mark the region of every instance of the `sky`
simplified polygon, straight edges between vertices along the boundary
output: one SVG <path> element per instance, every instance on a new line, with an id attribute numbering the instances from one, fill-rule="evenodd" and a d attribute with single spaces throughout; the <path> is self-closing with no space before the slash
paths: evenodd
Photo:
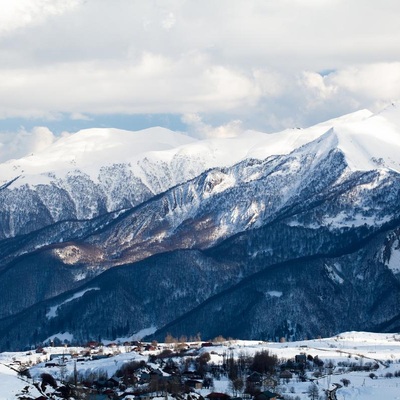
<path id="1" fill-rule="evenodd" d="M 270 132 L 296 127 L 306 127 L 325 120 L 365 108 L 375 112 L 400 99 L 400 2 L 395 0 L 79 0 L 2 0 L 0 22 L 0 162 L 42 149 L 62 136 L 90 127 L 112 127 L 131 130 L 160 126 L 184 132 L 199 138 L 235 136 L 248 129 Z"/>

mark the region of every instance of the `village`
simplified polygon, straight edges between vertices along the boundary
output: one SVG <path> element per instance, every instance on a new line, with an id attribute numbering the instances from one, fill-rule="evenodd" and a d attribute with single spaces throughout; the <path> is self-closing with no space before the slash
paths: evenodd
<path id="1" fill-rule="evenodd" d="M 210 341 L 190 341 L 168 337 L 165 343 L 132 341 L 102 343 L 90 342 L 78 347 L 50 345 L 22 353 L 0 353 L 0 363 L 17 372 L 18 378 L 25 386 L 15 395 L 16 399 L 24 400 L 63 399 L 98 399 L 151 400 L 159 398 L 185 400 L 207 399 L 212 400 L 255 400 L 352 399 L 352 392 L 362 390 L 373 390 L 383 384 L 400 384 L 400 342 L 394 334 L 391 344 L 396 348 L 387 349 L 377 340 L 361 345 L 359 336 L 354 340 L 336 338 L 287 343 L 274 343 L 228 340 L 220 337 Z"/>

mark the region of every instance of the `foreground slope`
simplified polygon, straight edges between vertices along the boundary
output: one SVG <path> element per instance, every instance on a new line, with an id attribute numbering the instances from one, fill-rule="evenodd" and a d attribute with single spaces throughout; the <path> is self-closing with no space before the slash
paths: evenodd
<path id="1" fill-rule="evenodd" d="M 241 361 L 238 369 L 244 377 L 250 376 L 254 367 L 251 362 L 256 353 L 267 352 L 277 357 L 278 367 L 273 376 L 277 378 L 282 368 L 287 368 L 291 364 L 292 373 L 281 380 L 273 390 L 287 399 L 309 400 L 309 390 L 311 382 L 317 383 L 319 395 L 324 396 L 325 390 L 334 388 L 338 384 L 337 399 L 394 399 L 398 398 L 400 346 L 399 334 L 382 334 L 353 331 L 339 334 L 329 338 L 280 343 L 276 342 L 230 340 L 214 343 L 212 347 L 205 348 L 198 342 L 192 342 L 189 351 L 182 350 L 178 356 L 171 357 L 166 367 L 161 357 L 156 357 L 170 351 L 172 345 L 168 343 L 160 343 L 156 350 L 133 349 L 129 346 L 115 344 L 110 347 L 97 347 L 94 351 L 101 350 L 110 357 L 98 359 L 82 358 L 86 360 L 78 362 L 74 358 L 68 359 L 63 367 L 45 367 L 46 361 L 51 356 L 56 357 L 61 354 L 84 355 L 88 350 L 84 347 L 45 347 L 45 353 L 22 352 L 0 353 L 0 399 L 38 398 L 42 395 L 35 386 L 41 379 L 43 373 L 52 375 L 60 386 L 65 377 L 72 377 L 77 374 L 79 383 L 85 376 L 86 386 L 92 381 L 99 386 L 96 376 L 106 373 L 110 376 L 116 376 L 118 370 L 135 362 L 143 366 L 133 373 L 139 378 L 141 374 L 151 368 L 163 370 L 166 377 L 170 363 L 189 363 L 198 369 L 198 365 L 193 365 L 193 359 L 208 354 L 208 365 L 219 364 L 218 374 L 209 371 L 205 377 L 213 379 L 213 385 L 208 388 L 204 387 L 183 395 L 184 399 L 202 396 L 204 398 L 213 391 L 235 396 L 238 392 L 233 389 L 229 376 L 228 365 L 220 363 L 228 353 L 230 360 Z M 308 358 L 304 372 L 293 368 L 295 357 L 302 353 Z M 17 375 L 16 370 L 22 366 L 30 365 L 31 380 Z M 47 388 L 47 396 L 53 398 L 61 398 L 53 388 Z M 174 375 L 178 381 L 183 382 L 189 378 L 181 371 Z M 124 392 L 137 390 L 137 385 L 128 381 Z M 174 395 L 164 392 L 158 399 L 173 399 Z M 150 385 L 144 384 L 140 386 L 144 392 L 151 391 Z M 176 393 L 180 386 L 174 386 L 172 390 Z M 248 363 L 244 364 L 244 355 Z"/>

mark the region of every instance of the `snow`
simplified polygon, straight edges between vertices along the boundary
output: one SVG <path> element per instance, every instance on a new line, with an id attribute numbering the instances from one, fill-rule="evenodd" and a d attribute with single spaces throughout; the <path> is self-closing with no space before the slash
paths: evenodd
<path id="1" fill-rule="evenodd" d="M 344 283 L 344 279 L 337 273 L 339 272 L 336 266 L 337 265 L 330 266 L 326 264 L 325 265 L 325 269 L 327 272 L 329 278 L 334 282 L 339 284 L 343 284 Z"/>
<path id="2" fill-rule="evenodd" d="M 224 169 L 244 160 L 265 159 L 286 154 L 284 168 L 272 170 L 270 179 L 277 179 L 279 174 L 288 179 L 293 177 L 290 184 L 282 185 L 278 206 L 282 207 L 303 189 L 308 176 L 317 175 L 319 162 L 326 159 L 333 149 L 339 149 L 344 155 L 348 166 L 340 179 L 344 179 L 354 170 L 379 170 L 378 178 L 371 184 L 358 187 L 366 191 L 382 183 L 389 170 L 400 171 L 400 142 L 399 109 L 393 108 L 376 115 L 366 111 L 357 112 L 304 129 L 291 129 L 271 134 L 252 131 L 247 131 L 234 138 L 200 140 L 161 128 L 153 128 L 142 131 L 132 132 L 113 129 L 90 129 L 81 131 L 59 140 L 38 154 L 0 164 L 0 185 L 9 183 L 8 189 L 16 192 L 4 191 L 5 206 L 9 221 L 3 235 L 9 238 L 19 233 L 29 221 L 12 219 L 16 207 L 24 207 L 24 196 L 18 197 L 19 193 L 28 192 L 27 200 L 42 202 L 49 212 L 53 221 L 57 222 L 66 218 L 90 219 L 102 214 L 138 205 L 154 194 L 158 194 L 208 171 L 202 196 L 207 198 L 240 185 L 241 177 L 234 174 L 235 169 Z M 235 209 L 230 220 L 221 221 L 220 233 L 229 232 L 229 225 L 241 218 L 247 218 L 247 227 L 255 227 L 265 214 L 272 212 L 268 203 L 253 202 L 245 213 Z M 317 224 L 335 227 L 367 225 L 383 223 L 359 208 L 359 214 L 350 216 L 344 214 L 328 216 Z M 67 248 L 53 250 L 66 264 L 75 265 L 88 254 L 71 245 Z M 243 182 L 248 182 L 263 176 L 261 169 L 253 173 L 249 167 L 249 174 Z M 203 199 L 199 196 L 194 199 L 193 209 Z M 154 240 L 161 241 L 166 233 L 161 232 Z M 98 250 L 95 255 L 100 262 L 103 254 Z M 182 208 L 180 212 L 189 214 L 190 210 Z M 62 206 L 64 201 L 68 203 L 68 210 Z M 17 196 L 21 204 L 12 201 Z M 303 179 L 295 179 L 300 173 Z M 305 161 L 309 167 L 304 171 Z M 50 185 L 45 188 L 39 184 Z M 84 196 L 81 188 L 86 191 Z"/>
<path id="3" fill-rule="evenodd" d="M 300 147 L 315 140 L 327 132 L 334 127 L 349 124 L 367 119 L 373 114 L 367 110 L 362 110 L 344 116 L 329 120 L 305 129 L 289 129 L 279 132 L 267 135 L 263 142 L 256 147 L 251 149 L 248 154 L 249 158 L 254 157 L 252 158 L 264 159 L 273 155 L 278 155 L 287 154 Z"/>
<path id="4" fill-rule="evenodd" d="M 343 211 L 333 217 L 324 217 L 323 220 L 322 225 L 327 226 L 338 228 L 348 226 L 352 226 L 357 227 L 365 225 L 372 226 L 377 226 L 382 225 L 390 220 L 390 217 L 388 216 L 378 219 L 374 216 L 368 217 L 358 213 L 349 214 Z M 319 227 L 318 225 L 315 225 L 315 229 Z"/>
<path id="5" fill-rule="evenodd" d="M 283 292 L 279 291 L 270 291 L 266 292 L 266 294 L 272 297 L 278 297 L 278 298 L 282 296 L 283 294 Z"/>
<path id="6" fill-rule="evenodd" d="M 204 191 L 204 197 L 208 197 L 212 191 L 214 193 L 220 193 L 230 188 L 235 186 L 236 180 L 234 176 L 221 173 L 222 172 L 213 171 L 213 173 L 208 175 L 206 179 L 205 184 L 209 184 L 212 189 Z"/>
<path id="7" fill-rule="evenodd" d="M 339 148 L 345 153 L 346 159 L 351 169 L 364 170 L 370 170 L 384 167 L 400 172 L 400 161 L 399 157 L 400 145 L 400 126 L 392 126 L 381 114 L 370 118 L 364 121 L 350 124 L 338 128 L 337 133 L 339 140 Z"/>
<path id="8" fill-rule="evenodd" d="M 39 183 L 48 183 L 52 176 L 64 177 L 69 170 L 82 169 L 91 176 L 92 180 L 96 180 L 101 166 L 121 162 L 127 163 L 140 154 L 155 151 L 168 150 L 186 144 L 194 142 L 194 138 L 159 127 L 156 127 L 134 132 L 116 129 L 85 129 L 66 137 L 61 138 L 43 151 L 18 160 L 12 160 L 0 165 L 0 177 L 4 183 L 17 176 L 22 175 L 12 186 L 17 187 L 27 182 L 33 186 Z M 53 173 L 50 177 L 47 172 Z"/>
<path id="9" fill-rule="evenodd" d="M 400 399 L 400 378 L 394 378 L 388 379 L 384 377 L 387 372 L 393 373 L 400 369 L 400 334 L 382 334 L 363 332 L 347 332 L 331 338 L 282 343 L 272 343 L 248 341 L 231 341 L 220 347 L 213 347 L 212 361 L 218 363 L 222 362 L 222 354 L 228 350 L 236 357 L 240 354 L 254 355 L 256 351 L 267 349 L 279 358 L 294 359 L 295 355 L 302 353 L 313 356 L 317 356 L 324 361 L 332 360 L 336 363 L 341 361 L 361 363 L 370 361 L 379 363 L 379 368 L 375 373 L 378 379 L 371 379 L 368 372 L 349 372 L 341 373 L 334 369 L 333 374 L 315 380 L 318 384 L 321 395 L 323 389 L 330 387 L 334 382 L 342 385 L 341 379 L 345 378 L 351 381 L 350 386 L 340 388 L 337 392 L 337 400 L 361 399 L 365 400 L 388 399 Z M 308 399 L 306 392 L 310 382 L 297 382 L 294 378 L 286 386 L 286 394 L 291 394 L 288 389 L 293 388 L 294 392 L 293 397 L 298 396 L 302 400 Z M 214 382 L 216 391 L 230 394 L 229 382 L 226 378 Z M 202 395 L 208 394 L 204 389 Z M 276 391 L 280 392 L 281 384 Z"/>
<path id="10" fill-rule="evenodd" d="M 72 334 L 68 332 L 60 332 L 58 333 L 53 335 L 49 337 L 42 342 L 47 343 L 53 342 L 56 339 L 60 340 L 62 342 L 70 342 L 74 339 L 73 334 Z"/>
<path id="11" fill-rule="evenodd" d="M 18 377 L 16 371 L 5 365 L 0 363 L 0 400 L 7 400 L 15 398 L 16 395 L 21 393 L 24 388 L 27 384 L 24 380 Z M 36 397 L 33 398 L 39 397 L 40 393 L 37 389 L 33 389 L 30 393 Z"/>
<path id="12" fill-rule="evenodd" d="M 351 382 L 348 387 L 343 387 L 337 390 L 337 400 L 353 400 L 400 399 L 400 377 L 386 378 L 387 373 L 393 373 L 400 370 L 400 334 L 384 334 L 364 332 L 346 332 L 330 338 L 281 343 L 256 341 L 236 340 L 231 340 L 215 345 L 211 348 L 201 348 L 198 352 L 210 352 L 211 362 L 218 364 L 222 363 L 224 355 L 231 354 L 235 357 L 242 355 L 252 355 L 262 350 L 267 350 L 281 359 L 292 359 L 301 352 L 313 357 L 317 356 L 326 363 L 331 360 L 336 365 L 331 374 L 314 379 L 322 395 L 322 390 L 331 387 L 335 383 L 342 384 L 341 379 L 347 379 Z M 6 353 L 0 353 L 0 400 L 13 399 L 25 386 L 29 385 L 31 394 L 35 394 L 34 398 L 40 395 L 33 392 L 32 381 L 24 381 L 17 377 L 16 371 L 12 370 L 15 360 L 25 364 L 31 363 L 35 364 L 30 370 L 32 377 L 37 380 L 43 372 L 47 372 L 58 378 L 62 372 L 59 367 L 44 368 L 44 362 L 53 354 L 58 354 L 79 352 L 83 348 L 46 347 L 47 355 L 18 352 Z M 103 353 L 112 355 L 103 359 L 76 363 L 78 372 L 93 371 L 105 371 L 110 377 L 125 363 L 133 360 L 140 361 L 147 361 L 149 355 L 155 352 L 143 351 L 139 354 L 123 346 L 118 346 L 114 348 L 103 348 Z M 295 379 L 291 379 L 288 383 L 282 381 L 275 391 L 294 396 L 299 396 L 300 400 L 308 399 L 307 390 L 310 382 L 299 382 Z M 338 362 L 350 362 L 362 365 L 368 362 L 377 363 L 380 367 L 375 371 L 376 379 L 371 379 L 368 372 L 357 372 L 341 371 Z M 197 390 L 199 394 L 205 396 L 212 390 L 232 395 L 228 379 L 222 375 L 221 379 L 214 379 L 214 388 L 209 390 L 205 389 Z M 74 360 L 66 362 L 64 374 L 72 374 L 74 367 Z M 169 346 L 161 343 L 160 351 Z"/>
<path id="13" fill-rule="evenodd" d="M 388 267 L 396 274 L 400 272 L 400 245 L 398 240 L 396 240 L 394 244 L 392 246 L 391 251 L 390 258 L 387 264 Z"/>
<path id="14" fill-rule="evenodd" d="M 106 345 L 110 343 L 121 343 L 133 341 L 138 341 L 145 337 L 154 333 L 157 329 L 157 327 L 153 326 L 152 326 L 148 328 L 145 328 L 129 336 L 116 338 L 115 340 L 111 341 L 107 340 L 103 340 L 103 343 Z"/>
<path id="15" fill-rule="evenodd" d="M 269 135 L 269 139 L 265 141 L 264 147 L 259 148 L 250 153 L 254 157 L 261 158 L 279 154 L 286 154 L 325 135 L 330 135 L 332 140 L 318 141 L 318 153 L 323 154 L 335 147 L 341 150 L 345 155 L 349 168 L 353 170 L 370 170 L 386 168 L 400 172 L 400 108 L 394 107 L 387 111 L 374 115 L 367 111 L 355 113 L 339 118 L 302 130 L 289 130 Z"/>
<path id="16" fill-rule="evenodd" d="M 252 158 L 261 159 L 276 155 L 287 154 L 300 147 L 315 140 L 333 128 L 338 140 L 338 146 L 346 155 L 350 167 L 362 169 L 389 168 L 400 171 L 400 164 L 398 154 L 400 146 L 400 110 L 395 107 L 380 114 L 374 115 L 366 110 L 350 114 L 304 129 L 291 129 L 271 134 L 253 131 L 247 131 L 236 137 L 200 140 L 159 127 L 134 132 L 115 129 L 87 129 L 60 139 L 41 152 L 30 156 L 0 164 L 0 186 L 18 177 L 9 187 L 14 188 L 27 184 L 33 187 L 39 184 L 49 184 L 57 179 L 63 179 L 69 171 L 85 173 L 96 183 L 101 167 L 122 164 L 130 165 L 135 175 L 146 182 L 146 175 L 143 170 L 151 164 L 155 166 L 173 165 L 180 166 L 191 166 L 175 176 L 176 184 L 192 178 L 209 169 L 217 167 L 231 166 L 243 160 Z"/>
<path id="17" fill-rule="evenodd" d="M 86 293 L 89 291 L 96 290 L 100 290 L 100 288 L 90 288 L 86 289 L 76 293 L 72 296 L 61 303 L 55 306 L 50 307 L 49 311 L 46 313 L 46 317 L 49 319 L 56 317 L 58 308 L 67 303 L 81 297 Z"/>

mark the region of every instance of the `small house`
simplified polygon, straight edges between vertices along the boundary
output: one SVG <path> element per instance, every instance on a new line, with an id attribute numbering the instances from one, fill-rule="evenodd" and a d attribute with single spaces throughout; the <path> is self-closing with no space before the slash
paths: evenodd
<path id="1" fill-rule="evenodd" d="M 186 386 L 193 389 L 202 389 L 203 387 L 203 382 L 200 380 L 190 379 L 185 382 Z"/>
<path id="2" fill-rule="evenodd" d="M 206 396 L 207 399 L 212 400 L 231 400 L 231 397 L 225 393 L 216 392 L 212 392 Z"/>
<path id="3" fill-rule="evenodd" d="M 280 395 L 278 394 L 267 390 L 259 394 L 255 397 L 255 400 L 276 400 L 280 398 Z"/>
<path id="4" fill-rule="evenodd" d="M 306 364 L 307 358 L 305 354 L 300 354 L 295 356 L 295 363 L 296 363 L 304 365 Z"/>
<path id="5" fill-rule="evenodd" d="M 293 374 L 288 370 L 284 370 L 280 373 L 279 377 L 282 379 L 291 379 L 293 378 Z"/>
<path id="6" fill-rule="evenodd" d="M 247 382 L 249 382 L 253 384 L 261 384 L 262 382 L 262 374 L 258 372 L 254 371 L 256 372 L 252 372 L 247 378 Z"/>
<path id="7" fill-rule="evenodd" d="M 271 388 L 275 388 L 278 384 L 277 380 L 272 378 L 273 377 L 266 377 L 263 381 L 263 385 L 266 387 Z"/>

